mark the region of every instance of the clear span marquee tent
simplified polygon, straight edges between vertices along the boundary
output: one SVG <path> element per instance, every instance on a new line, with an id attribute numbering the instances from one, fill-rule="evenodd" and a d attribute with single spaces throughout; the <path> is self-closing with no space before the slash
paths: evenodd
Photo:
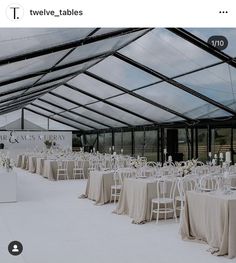
<path id="1" fill-rule="evenodd" d="M 236 53 L 236 29 L 198 28 L 188 29 L 173 28 L 17 28 L 0 28 L 0 126 L 2 130 L 13 128 L 18 125 L 20 129 L 27 129 L 30 122 L 35 129 L 60 130 L 74 130 L 81 134 L 89 134 L 97 137 L 97 145 L 107 138 L 102 137 L 98 140 L 101 133 L 111 132 L 111 144 L 113 144 L 116 131 L 131 131 L 131 153 L 136 153 L 133 138 L 140 136 L 133 131 L 156 130 L 158 134 L 157 145 L 157 160 L 165 144 L 163 127 L 183 127 L 187 138 L 188 158 L 200 155 L 197 139 L 201 131 L 196 128 L 205 124 L 207 137 L 205 153 L 211 149 L 212 140 L 211 123 L 231 125 L 229 148 L 233 146 L 233 125 L 236 113 L 236 62 L 234 58 Z M 224 35 L 228 40 L 228 47 L 222 52 L 207 43 L 208 38 L 213 35 Z M 124 136 L 121 144 L 126 144 Z"/>

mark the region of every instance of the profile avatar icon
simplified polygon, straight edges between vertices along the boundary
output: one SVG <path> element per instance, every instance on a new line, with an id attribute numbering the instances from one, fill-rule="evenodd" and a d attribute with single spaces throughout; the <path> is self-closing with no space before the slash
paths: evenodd
<path id="1" fill-rule="evenodd" d="M 13 246 L 12 252 L 17 252 L 18 254 L 19 251 L 18 246 L 16 244 L 14 245 Z"/>
<path id="2" fill-rule="evenodd" d="M 8 246 L 8 250 L 11 255 L 16 256 L 20 255 L 22 253 L 23 249 L 23 245 L 18 241 L 12 241 Z"/>

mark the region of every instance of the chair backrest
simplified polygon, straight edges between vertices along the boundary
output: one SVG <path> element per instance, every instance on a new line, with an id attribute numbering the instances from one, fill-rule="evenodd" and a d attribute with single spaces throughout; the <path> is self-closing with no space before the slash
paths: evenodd
<path id="1" fill-rule="evenodd" d="M 67 170 L 68 168 L 68 161 L 66 160 L 64 161 L 58 161 L 58 169 L 62 169 Z"/>
<path id="2" fill-rule="evenodd" d="M 83 169 L 84 167 L 84 161 L 80 159 L 76 159 L 78 160 L 75 160 L 75 168 Z"/>
<path id="3" fill-rule="evenodd" d="M 156 162 L 148 162 L 147 161 L 146 166 L 151 167 L 152 167 L 156 168 L 157 164 Z"/>
<path id="4" fill-rule="evenodd" d="M 194 176 L 187 175 L 187 176 L 180 178 L 178 178 L 177 185 L 177 187 L 179 194 L 182 198 L 184 197 L 186 192 L 188 191 L 195 190 L 196 184 L 196 178 L 192 177 Z"/>
<path id="5" fill-rule="evenodd" d="M 176 178 L 161 178 L 157 180 L 157 197 L 158 199 L 165 198 L 169 198 L 173 199 L 175 195 L 176 187 Z"/>
<path id="6" fill-rule="evenodd" d="M 165 162 L 163 165 L 163 167 L 167 166 L 171 166 L 175 167 L 175 164 L 172 162 Z"/>
<path id="7" fill-rule="evenodd" d="M 115 186 L 120 185 L 123 183 L 123 179 L 121 175 L 119 170 L 118 169 L 116 170 L 115 171 L 113 175 L 113 179 Z"/>
<path id="8" fill-rule="evenodd" d="M 200 190 L 204 191 L 215 190 L 220 188 L 220 185 L 222 180 L 222 176 L 215 174 L 211 174 L 202 176 L 201 177 L 199 182 L 199 186 Z"/>
<path id="9" fill-rule="evenodd" d="M 135 170 L 132 168 L 124 168 L 122 169 L 123 168 L 119 169 L 120 176 L 123 178 L 127 178 L 134 177 L 135 175 Z"/>

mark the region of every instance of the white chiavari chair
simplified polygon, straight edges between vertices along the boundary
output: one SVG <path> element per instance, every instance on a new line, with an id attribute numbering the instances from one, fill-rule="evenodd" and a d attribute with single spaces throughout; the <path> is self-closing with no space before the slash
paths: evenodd
<path id="1" fill-rule="evenodd" d="M 119 170 L 116 170 L 113 175 L 113 179 L 114 183 L 115 184 L 111 185 L 110 202 L 114 201 L 115 204 L 119 199 L 120 195 L 122 186 L 122 180 Z"/>
<path id="2" fill-rule="evenodd" d="M 62 179 L 69 179 L 68 170 L 68 161 L 58 161 L 57 164 L 58 165 L 57 170 L 57 180 L 61 179 L 59 178 L 62 177 L 64 178 Z"/>
<path id="3" fill-rule="evenodd" d="M 164 218 L 166 221 L 167 214 L 171 214 L 172 213 L 174 218 L 177 220 L 175 204 L 175 200 L 176 182 L 176 178 L 172 178 L 170 179 L 166 178 L 162 178 L 157 180 L 157 198 L 152 199 L 151 204 L 151 210 L 150 221 L 152 220 L 153 214 L 156 214 L 156 223 L 158 223 L 159 217 L 160 214 L 164 214 Z"/>
<path id="4" fill-rule="evenodd" d="M 73 177 L 75 180 L 78 176 L 79 179 L 83 179 L 81 178 L 85 179 L 84 168 L 84 161 L 80 159 L 79 160 L 75 160 L 74 162 L 75 164 L 73 170 Z"/>

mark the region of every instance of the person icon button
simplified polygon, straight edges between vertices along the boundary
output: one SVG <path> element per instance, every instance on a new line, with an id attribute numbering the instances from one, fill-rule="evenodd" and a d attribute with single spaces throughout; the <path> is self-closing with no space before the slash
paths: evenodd
<path id="1" fill-rule="evenodd" d="M 14 245 L 13 246 L 12 252 L 14 252 L 18 253 L 19 251 L 18 246 L 16 244 Z"/>
<path id="2" fill-rule="evenodd" d="M 8 246 L 8 250 L 11 255 L 16 256 L 20 255 L 22 253 L 23 249 L 23 245 L 18 241 L 12 241 Z"/>

